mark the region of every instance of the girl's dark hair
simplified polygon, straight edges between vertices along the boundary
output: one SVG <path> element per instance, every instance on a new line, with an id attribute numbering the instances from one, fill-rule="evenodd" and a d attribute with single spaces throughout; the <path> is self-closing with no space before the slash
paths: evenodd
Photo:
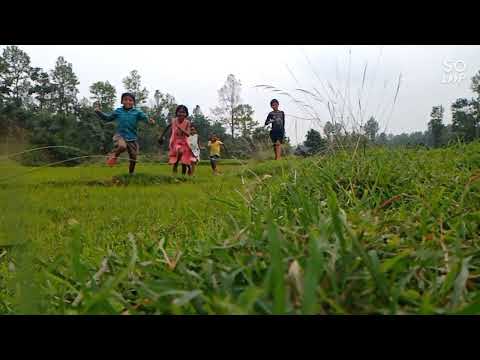
<path id="1" fill-rule="evenodd" d="M 274 105 L 272 104 L 275 103 L 279 104 L 279 101 L 277 99 L 273 99 L 270 101 L 270 105 Z"/>
<path id="2" fill-rule="evenodd" d="M 136 101 L 134 94 L 127 92 L 125 94 L 124 92 L 121 96 L 121 102 L 123 102 L 124 97 L 130 97 L 134 100 L 133 101 L 135 105 Z"/>
<path id="3" fill-rule="evenodd" d="M 186 114 L 187 118 L 189 116 L 189 112 L 187 107 L 184 105 L 178 105 L 176 109 L 175 114 L 176 115 L 178 114 L 179 110 L 184 110 Z"/>

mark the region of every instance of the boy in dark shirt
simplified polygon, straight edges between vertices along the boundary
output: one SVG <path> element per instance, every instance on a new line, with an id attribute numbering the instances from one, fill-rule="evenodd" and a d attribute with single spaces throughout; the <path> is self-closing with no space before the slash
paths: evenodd
<path id="1" fill-rule="evenodd" d="M 272 124 L 270 132 L 270 137 L 272 141 L 274 148 L 275 156 L 275 160 L 279 160 L 281 157 L 281 144 L 283 143 L 285 135 L 285 115 L 283 111 L 278 111 L 279 103 L 277 99 L 273 99 L 270 103 L 273 111 L 269 113 L 265 122 L 265 126 Z"/>

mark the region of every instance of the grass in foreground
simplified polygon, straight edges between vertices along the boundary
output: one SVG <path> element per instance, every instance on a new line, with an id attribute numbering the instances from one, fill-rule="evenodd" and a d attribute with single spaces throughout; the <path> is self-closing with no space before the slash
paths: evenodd
<path id="1" fill-rule="evenodd" d="M 224 167 L 225 176 L 212 178 L 207 167 L 199 167 L 197 180 L 170 184 L 169 168 L 156 165 L 139 167 L 136 180 L 127 180 L 123 175 L 125 169 L 96 167 L 60 168 L 43 170 L 1 188 L 0 194 L 8 209 L 2 217 L 4 247 L 0 246 L 0 313 L 120 314 L 417 314 L 480 313 L 480 228 L 480 147 L 479 143 L 438 150 L 396 150 L 372 149 L 364 156 L 338 153 L 335 157 L 262 163 L 252 166 Z M 29 240 L 13 246 L 5 243 L 13 239 Z"/>

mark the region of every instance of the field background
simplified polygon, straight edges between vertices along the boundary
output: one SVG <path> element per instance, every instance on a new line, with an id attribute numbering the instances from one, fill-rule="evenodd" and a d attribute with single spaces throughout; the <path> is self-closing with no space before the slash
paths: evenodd
<path id="1" fill-rule="evenodd" d="M 480 312 L 480 252 L 479 248 L 480 200 L 480 143 L 432 150 L 372 148 L 363 153 L 339 152 L 332 156 L 239 163 L 220 163 L 223 176 L 212 176 L 209 166 L 200 166 L 194 179 L 173 178 L 167 165 L 139 163 L 134 177 L 128 177 L 125 161 L 115 168 L 98 165 L 41 168 L 25 167 L 4 160 L 0 161 L 0 198 L 3 208 L 0 219 L 0 313 L 108 314 L 432 314 Z"/>

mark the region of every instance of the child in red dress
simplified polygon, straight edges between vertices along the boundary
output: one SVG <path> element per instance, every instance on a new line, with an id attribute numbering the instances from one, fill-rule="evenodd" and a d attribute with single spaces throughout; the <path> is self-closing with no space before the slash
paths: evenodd
<path id="1" fill-rule="evenodd" d="M 162 144 L 165 133 L 171 128 L 171 133 L 169 145 L 169 164 L 173 164 L 173 173 L 176 174 L 178 170 L 178 164 L 182 163 L 182 174 L 185 175 L 195 157 L 189 145 L 188 138 L 190 135 L 190 121 L 187 119 L 188 111 L 187 107 L 183 105 L 179 105 L 176 109 L 176 116 L 166 128 L 163 132 L 159 139 L 159 143 Z"/>

